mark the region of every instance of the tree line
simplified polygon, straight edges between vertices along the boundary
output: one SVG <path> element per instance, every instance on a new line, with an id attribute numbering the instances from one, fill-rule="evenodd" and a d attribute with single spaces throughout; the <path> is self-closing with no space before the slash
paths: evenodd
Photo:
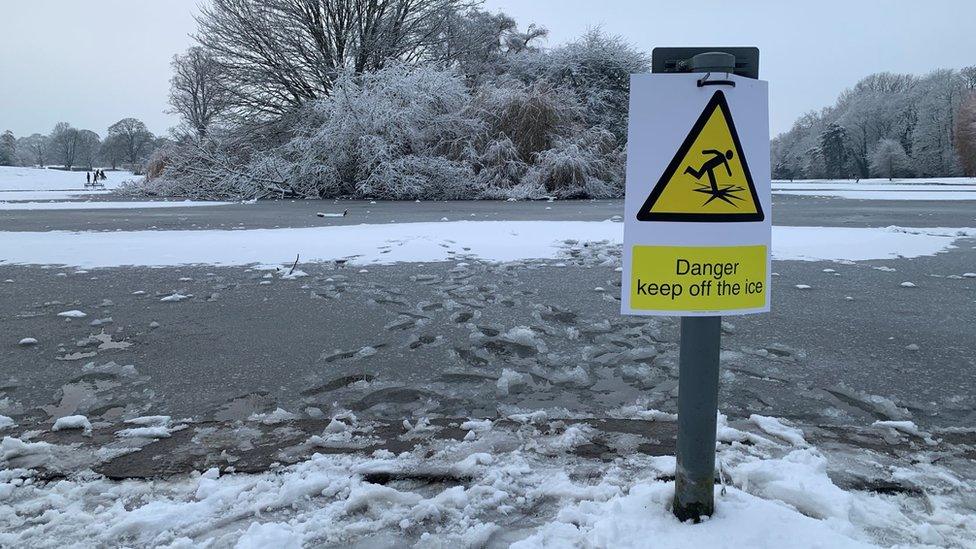
<path id="1" fill-rule="evenodd" d="M 771 144 L 772 174 L 777 179 L 867 178 L 976 176 L 976 65 L 959 70 L 941 69 L 920 77 L 908 74 L 879 73 L 868 76 L 841 94 L 834 105 L 802 116 L 789 131 L 775 138 Z"/>
<path id="2" fill-rule="evenodd" d="M 68 170 L 79 168 L 90 170 L 97 166 L 114 168 L 123 167 L 138 172 L 152 152 L 166 143 L 168 139 L 154 136 L 142 121 L 134 118 L 124 118 L 108 127 L 104 140 L 93 130 L 75 128 L 67 122 L 58 122 L 48 135 L 38 133 L 18 138 L 9 130 L 0 135 L 0 165 L 11 166 L 58 166 Z"/>
<path id="3" fill-rule="evenodd" d="M 153 136 L 139 120 L 127 118 L 110 127 L 104 141 L 96 133 L 59 123 L 50 134 L 15 138 L 9 131 L 0 137 L 0 163 L 145 166 L 148 177 L 127 187 L 131 193 L 209 198 L 245 198 L 271 196 L 389 198 L 504 198 L 621 196 L 623 190 L 630 74 L 649 71 L 649 57 L 621 38 L 594 29 L 567 44 L 543 49 L 547 29 L 533 24 L 523 27 L 505 13 L 488 13 L 470 0 L 212 0 L 199 9 L 193 47 L 173 57 L 169 104 L 181 121 L 167 140 Z M 771 143 L 773 176 L 782 179 L 976 175 L 976 66 L 960 70 L 939 70 L 923 76 L 882 73 L 869 76 L 841 95 L 833 106 L 807 114 Z"/>

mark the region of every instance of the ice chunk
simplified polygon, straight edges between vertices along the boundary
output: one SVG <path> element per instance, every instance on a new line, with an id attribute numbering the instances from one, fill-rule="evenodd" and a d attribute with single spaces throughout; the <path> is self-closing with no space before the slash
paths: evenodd
<path id="1" fill-rule="evenodd" d="M 69 430 L 80 429 L 90 433 L 92 427 L 90 422 L 85 415 L 71 415 L 58 418 L 53 425 L 51 430 L 54 431 Z"/>

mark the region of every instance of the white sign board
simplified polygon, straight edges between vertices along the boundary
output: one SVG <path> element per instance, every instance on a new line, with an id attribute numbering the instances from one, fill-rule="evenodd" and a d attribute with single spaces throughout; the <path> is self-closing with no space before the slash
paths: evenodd
<path id="1" fill-rule="evenodd" d="M 702 74 L 644 74 L 631 76 L 621 313 L 647 315 L 702 316 L 747 314 L 769 311 L 771 211 L 767 82 L 736 76 L 727 76 L 735 85 L 697 86 Z"/>

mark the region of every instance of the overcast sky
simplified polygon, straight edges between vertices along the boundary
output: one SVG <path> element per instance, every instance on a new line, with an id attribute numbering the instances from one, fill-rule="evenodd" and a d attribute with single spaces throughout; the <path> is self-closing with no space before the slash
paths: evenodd
<path id="1" fill-rule="evenodd" d="M 550 47 L 568 41 L 595 25 L 623 37 L 648 53 L 654 46 L 755 45 L 761 49 L 761 78 L 770 81 L 772 133 L 785 131 L 800 114 L 832 104 L 838 93 L 869 73 L 881 71 L 923 73 L 938 67 L 958 68 L 976 63 L 976 0 L 928 0 L 924 2 L 885 0 L 828 0 L 804 1 L 764 0 L 694 0 L 688 1 L 604 0 L 486 0 L 485 8 L 511 13 L 523 26 L 533 21 L 550 29 Z M 0 131 L 9 129 L 19 136 L 37 132 L 46 133 L 60 120 L 104 134 L 108 124 L 132 115 L 145 121 L 152 131 L 164 134 L 177 120 L 166 113 L 170 57 L 190 46 L 198 0 L 4 0 L 0 12 Z"/>

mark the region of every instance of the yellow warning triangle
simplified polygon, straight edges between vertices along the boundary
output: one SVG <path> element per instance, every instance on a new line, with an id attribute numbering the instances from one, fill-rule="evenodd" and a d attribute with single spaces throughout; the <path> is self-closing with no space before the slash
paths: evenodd
<path id="1" fill-rule="evenodd" d="M 722 91 L 716 91 L 704 109 L 668 166 L 637 214 L 638 221 L 717 222 L 744 222 L 764 220 L 764 215 L 725 95 Z"/>

